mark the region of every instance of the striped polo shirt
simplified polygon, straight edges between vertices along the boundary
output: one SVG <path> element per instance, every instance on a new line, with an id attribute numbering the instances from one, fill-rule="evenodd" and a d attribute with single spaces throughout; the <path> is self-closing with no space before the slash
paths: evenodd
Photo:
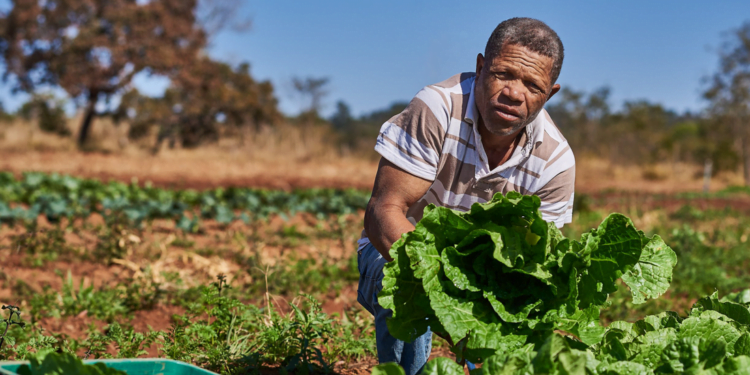
<path id="1" fill-rule="evenodd" d="M 461 73 L 443 82 L 422 88 L 404 111 L 382 124 L 375 148 L 381 156 L 411 174 L 433 182 L 428 191 L 407 210 L 407 218 L 414 224 L 421 219 L 426 205 L 433 204 L 467 212 L 473 203 L 489 201 L 496 192 L 516 191 L 526 195 L 538 195 L 542 201 L 540 209 L 543 218 L 559 227 L 571 222 L 574 195 L 575 161 L 571 147 L 543 108 L 536 119 L 527 125 L 516 148 L 508 161 L 491 170 L 477 127 L 479 116 L 474 99 L 475 73 Z M 360 249 L 370 242 L 363 231 L 362 238 L 358 241 Z"/>

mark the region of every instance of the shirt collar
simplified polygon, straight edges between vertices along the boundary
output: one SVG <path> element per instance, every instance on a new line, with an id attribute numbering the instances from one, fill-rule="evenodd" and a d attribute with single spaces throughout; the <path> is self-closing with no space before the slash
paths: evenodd
<path id="1" fill-rule="evenodd" d="M 472 79 L 467 107 L 464 118 L 463 120 L 470 125 L 472 125 L 476 130 L 476 109 L 474 91 L 475 90 L 476 76 L 472 78 Z"/>

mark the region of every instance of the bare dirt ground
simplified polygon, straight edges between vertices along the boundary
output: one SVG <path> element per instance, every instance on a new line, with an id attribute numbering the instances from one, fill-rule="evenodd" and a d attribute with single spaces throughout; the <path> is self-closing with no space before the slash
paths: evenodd
<path id="1" fill-rule="evenodd" d="M 135 177 L 141 182 L 149 181 L 160 187 L 205 189 L 223 186 L 242 186 L 275 189 L 284 189 L 318 187 L 348 187 L 362 189 L 371 188 L 377 165 L 372 161 L 349 159 L 316 161 L 280 159 L 276 161 L 258 161 L 239 155 L 204 152 L 199 151 L 165 153 L 154 156 L 142 154 L 136 155 L 127 155 L 55 151 L 45 152 L 16 152 L 0 151 L 0 170 L 18 173 L 29 171 L 54 172 L 82 177 L 129 182 Z"/>

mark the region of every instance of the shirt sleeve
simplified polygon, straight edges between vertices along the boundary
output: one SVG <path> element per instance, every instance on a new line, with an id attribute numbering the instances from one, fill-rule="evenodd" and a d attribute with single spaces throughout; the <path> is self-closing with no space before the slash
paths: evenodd
<path id="1" fill-rule="evenodd" d="M 543 219 L 549 222 L 553 222 L 558 228 L 562 228 L 566 224 L 572 222 L 575 180 L 575 163 L 572 166 L 557 174 L 546 183 L 536 194 L 540 197 L 541 201 L 540 211 Z"/>
<path id="2" fill-rule="evenodd" d="M 377 139 L 375 150 L 383 157 L 412 175 L 431 181 L 435 179 L 445 136 L 450 118 L 450 109 L 445 99 L 445 95 L 439 87 L 428 86 L 420 91 L 403 111 L 383 124 Z"/>

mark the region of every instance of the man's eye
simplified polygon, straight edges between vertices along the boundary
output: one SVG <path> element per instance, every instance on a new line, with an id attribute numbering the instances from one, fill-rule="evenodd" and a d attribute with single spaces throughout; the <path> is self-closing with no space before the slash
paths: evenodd
<path id="1" fill-rule="evenodd" d="M 495 75 L 498 79 L 508 79 L 510 75 L 509 73 L 505 72 L 499 72 L 495 73 Z"/>

